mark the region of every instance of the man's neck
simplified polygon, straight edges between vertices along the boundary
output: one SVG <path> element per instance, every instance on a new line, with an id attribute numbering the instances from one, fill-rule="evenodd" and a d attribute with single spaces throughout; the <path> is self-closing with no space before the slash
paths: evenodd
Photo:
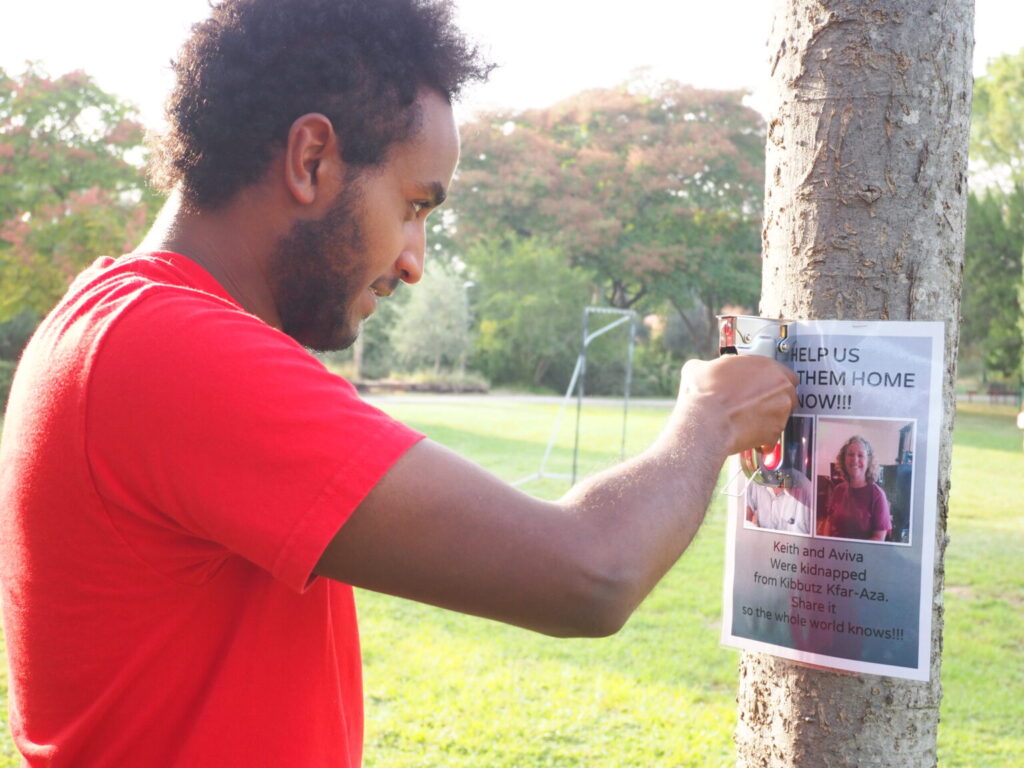
<path id="1" fill-rule="evenodd" d="M 278 237 L 273 222 L 253 213 L 258 209 L 248 192 L 242 192 L 226 205 L 213 211 L 198 211 L 183 203 L 179 191 L 175 190 L 168 199 L 153 225 L 136 250 L 143 251 L 168 251 L 178 253 L 196 262 L 212 275 L 242 307 L 274 327 L 280 327 L 280 319 L 271 292 L 267 274 L 271 250 Z"/>

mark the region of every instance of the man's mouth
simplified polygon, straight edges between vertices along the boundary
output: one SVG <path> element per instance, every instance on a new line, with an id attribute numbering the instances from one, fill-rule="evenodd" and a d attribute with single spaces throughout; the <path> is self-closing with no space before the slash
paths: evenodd
<path id="1" fill-rule="evenodd" d="M 392 295 L 396 286 L 395 282 L 384 280 L 378 280 L 371 284 L 369 287 L 370 292 L 375 296 L 381 298 L 385 298 Z"/>

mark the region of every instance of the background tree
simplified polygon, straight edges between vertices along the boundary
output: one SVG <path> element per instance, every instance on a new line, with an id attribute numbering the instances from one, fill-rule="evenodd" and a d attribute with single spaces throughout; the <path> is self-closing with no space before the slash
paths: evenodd
<path id="1" fill-rule="evenodd" d="M 915 0 L 791 0 L 778 4 L 769 46 L 777 103 L 772 110 L 767 147 L 768 190 L 765 213 L 762 313 L 770 317 L 913 320 L 942 320 L 945 324 L 944 420 L 940 440 L 930 681 L 921 683 L 862 674 L 850 675 L 809 668 L 764 654 L 742 654 L 736 738 L 740 766 L 934 766 L 939 713 L 944 556 L 966 198 L 966 165 L 971 96 L 973 0 L 949 0 L 940 4 Z"/>
<path id="2" fill-rule="evenodd" d="M 466 291 L 466 279 L 444 262 L 435 260 L 426 262 L 423 281 L 410 295 L 389 334 L 391 346 L 405 370 L 428 368 L 436 375 L 440 373 L 443 365 L 451 368 L 465 360 L 470 345 L 468 305 Z"/>
<path id="3" fill-rule="evenodd" d="M 491 381 L 533 387 L 548 386 L 557 390 L 567 385 L 580 346 L 581 308 L 591 302 L 590 283 L 586 274 L 571 267 L 563 251 L 540 238 L 508 235 L 478 238 L 463 254 L 468 266 L 467 274 L 473 282 L 472 292 L 478 331 L 471 364 Z"/>
<path id="4" fill-rule="evenodd" d="M 1024 308 L 1024 256 L 1022 256 L 1022 269 L 1020 279 L 1018 286 L 1018 306 Z M 1022 343 L 1021 358 L 1018 373 L 1021 382 L 1024 382 L 1024 343 Z M 1018 330 L 1022 339 L 1024 339 L 1024 310 L 1018 314 Z"/>
<path id="5" fill-rule="evenodd" d="M 969 194 L 965 251 L 961 335 L 961 362 L 967 353 L 980 359 L 983 381 L 991 373 L 1010 379 L 1017 379 L 1021 373 L 1022 334 L 1018 322 L 1022 315 L 1019 294 L 1024 287 L 1021 276 L 1024 241 L 1024 186 L 1016 185 L 1006 191 L 996 186 Z"/>
<path id="6" fill-rule="evenodd" d="M 980 161 L 982 167 L 995 171 L 1000 181 L 1019 185 L 1024 184 L 1024 47 L 1017 53 L 1000 56 L 988 63 L 986 74 L 978 78 L 975 84 L 973 110 L 974 116 L 971 132 L 971 148 L 972 158 Z"/>
<path id="7" fill-rule="evenodd" d="M 43 313 L 62 295 L 72 277 L 100 254 L 118 255 L 130 249 L 142 233 L 158 198 L 147 189 L 141 169 L 144 160 L 143 131 L 126 105 L 100 89 L 86 74 L 77 71 L 52 80 L 38 68 L 31 67 L 15 78 L 0 71 L 0 322 L 26 311 Z"/>
<path id="8" fill-rule="evenodd" d="M 668 304 L 686 320 L 686 312 L 698 305 L 713 314 L 726 302 L 751 305 L 756 289 L 756 258 L 763 184 L 763 122 L 756 112 L 742 105 L 742 93 L 700 90 L 674 82 L 650 83 L 635 81 L 616 89 L 588 91 L 548 109 L 489 114 L 464 127 L 458 194 L 453 199 L 457 242 L 465 244 L 480 236 L 506 232 L 522 239 L 540 236 L 565 253 L 571 264 L 586 271 L 606 303 L 619 309 Z M 698 347 L 709 353 L 714 341 L 708 332 Z"/>
<path id="9" fill-rule="evenodd" d="M 1024 288 L 1021 278 L 1021 255 L 1024 248 L 1024 53 L 1024 48 L 1016 54 L 1001 56 L 988 63 L 987 74 L 976 78 L 971 132 L 972 192 L 969 200 L 965 257 L 964 294 L 962 310 L 962 359 L 970 365 L 980 361 L 983 381 L 991 373 L 1008 378 L 1018 378 L 1021 374 L 1022 331 L 1017 325 L 1022 312 L 1018 295 Z"/>

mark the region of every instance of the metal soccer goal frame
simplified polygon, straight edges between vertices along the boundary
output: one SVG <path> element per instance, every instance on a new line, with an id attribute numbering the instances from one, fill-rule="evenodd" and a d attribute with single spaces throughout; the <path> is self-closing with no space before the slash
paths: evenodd
<path id="1" fill-rule="evenodd" d="M 516 487 L 532 481 L 545 478 L 570 479 L 570 485 L 576 485 L 579 469 L 580 429 L 582 407 L 585 394 L 585 382 L 588 347 L 594 340 L 620 326 L 629 323 L 623 396 L 623 412 L 620 454 L 620 460 L 624 459 L 629 405 L 638 317 L 634 310 L 587 306 L 583 308 L 581 350 L 550 434 L 543 457 L 537 472 L 513 483 Z M 547 465 L 565 413 L 575 392 L 576 398 L 576 420 L 574 437 L 572 474 L 546 472 Z M 610 316 L 614 318 L 594 331 L 590 331 L 591 315 Z"/>

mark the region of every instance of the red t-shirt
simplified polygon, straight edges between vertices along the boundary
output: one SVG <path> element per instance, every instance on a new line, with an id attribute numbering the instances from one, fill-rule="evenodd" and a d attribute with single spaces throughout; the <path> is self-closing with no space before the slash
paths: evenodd
<path id="1" fill-rule="evenodd" d="M 209 274 L 181 255 L 163 253 L 100 260 L 79 278 L 27 347 L 12 389 L 0 452 L 0 569 L 10 679 L 11 726 L 16 743 L 33 766 L 297 766 L 359 766 L 362 746 L 361 660 L 351 587 L 311 576 L 324 547 L 376 482 L 420 436 L 360 400 L 349 383 L 331 374 L 297 343 L 241 309 Z"/>

